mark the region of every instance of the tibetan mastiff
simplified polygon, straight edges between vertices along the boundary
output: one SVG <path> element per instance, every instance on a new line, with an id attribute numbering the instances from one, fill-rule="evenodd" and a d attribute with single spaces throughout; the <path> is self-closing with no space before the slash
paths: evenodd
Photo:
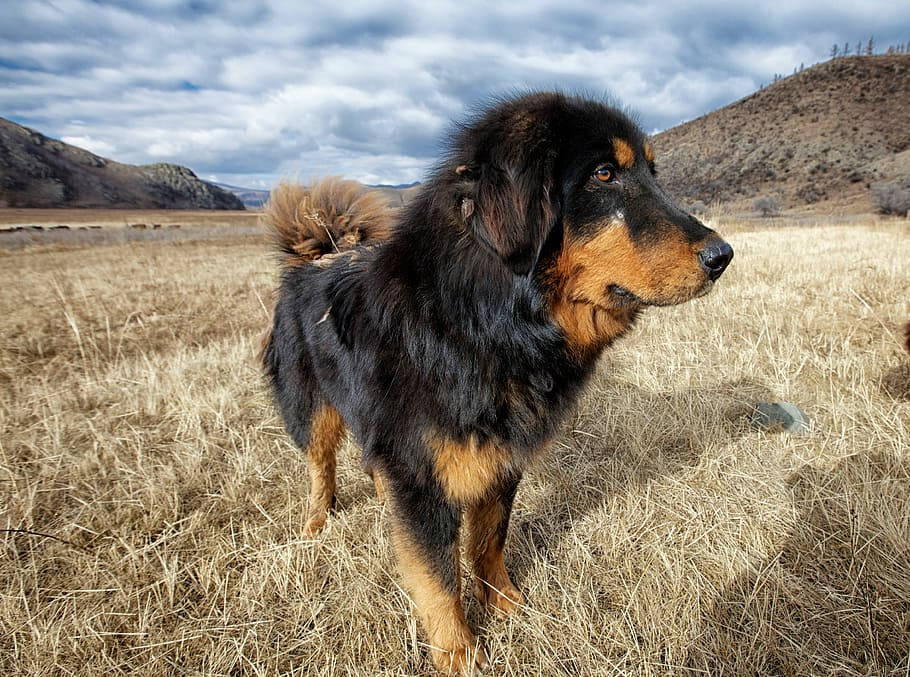
<path id="1" fill-rule="evenodd" d="M 263 342 L 262 361 L 289 435 L 307 453 L 311 486 L 306 531 L 311 536 L 323 528 L 335 498 L 335 454 L 347 428 L 363 450 L 363 465 L 391 506 L 393 540 L 403 582 L 416 606 L 439 670 L 472 674 L 487 663 L 484 653 L 466 621 L 461 601 L 459 535 L 463 525 L 467 559 L 473 565 L 474 595 L 493 610 L 512 612 L 522 599 L 504 567 L 503 552 L 513 502 L 522 474 L 547 445 L 575 404 L 602 351 L 628 330 L 645 307 L 678 304 L 708 293 L 733 258 L 732 248 L 713 231 L 673 203 L 656 181 L 654 152 L 645 134 L 622 112 L 603 103 L 558 93 L 535 93 L 500 101 L 456 129 L 447 153 L 409 204 L 395 212 L 378 193 L 362 192 L 356 183 L 331 178 L 307 188 L 286 183 L 274 191 L 264 217 L 282 257 L 282 274 L 272 326 Z"/>

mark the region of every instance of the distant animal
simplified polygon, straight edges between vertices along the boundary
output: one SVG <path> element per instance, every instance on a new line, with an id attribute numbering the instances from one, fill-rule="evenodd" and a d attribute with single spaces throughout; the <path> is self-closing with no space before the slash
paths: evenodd
<path id="1" fill-rule="evenodd" d="M 335 497 L 335 454 L 347 428 L 363 449 L 362 463 L 390 504 L 393 541 L 404 585 L 417 608 L 437 668 L 471 675 L 486 664 L 486 655 L 467 624 L 461 601 L 458 533 L 464 524 L 475 597 L 492 609 L 509 614 L 523 600 L 504 567 L 503 551 L 512 507 L 522 474 L 546 447 L 580 395 L 603 349 L 628 331 L 645 307 L 678 304 L 707 293 L 730 263 L 734 251 L 723 239 L 669 199 L 656 182 L 654 153 L 645 134 L 624 113 L 603 103 L 558 93 L 533 93 L 497 102 L 458 129 L 447 152 L 414 199 L 397 213 L 387 208 L 379 194 L 361 192 L 358 184 L 331 178 L 307 188 L 287 183 L 273 192 L 264 217 L 284 261 L 272 326 L 264 340 L 261 358 L 288 433 L 307 454 L 311 482 L 306 533 L 312 536 L 324 527 Z"/>

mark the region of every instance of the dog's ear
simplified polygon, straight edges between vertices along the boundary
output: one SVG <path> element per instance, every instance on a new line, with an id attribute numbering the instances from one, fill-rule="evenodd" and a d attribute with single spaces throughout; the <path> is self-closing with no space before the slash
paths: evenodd
<path id="1" fill-rule="evenodd" d="M 553 184 L 554 152 L 537 153 L 535 157 L 522 157 L 519 151 L 518 157 L 492 158 L 471 167 L 476 205 L 471 205 L 470 211 L 474 213 L 474 230 L 487 246 L 494 250 L 515 274 L 526 275 L 534 268 L 545 240 L 556 222 L 558 209 L 552 198 Z M 462 213 L 466 220 L 465 209 L 463 204 Z"/>

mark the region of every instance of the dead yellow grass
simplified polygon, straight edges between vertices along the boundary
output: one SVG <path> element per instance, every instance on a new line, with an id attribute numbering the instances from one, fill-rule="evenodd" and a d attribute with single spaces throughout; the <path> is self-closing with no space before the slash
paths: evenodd
<path id="1" fill-rule="evenodd" d="M 141 210 L 119 209 L 66 209 L 0 208 L 0 226 L 26 225 L 31 224 L 47 226 L 61 224 L 76 227 L 80 225 L 100 225 L 104 227 L 122 227 L 130 224 L 143 223 L 150 226 L 156 223 L 163 225 L 177 224 L 198 226 L 203 225 L 254 225 L 260 213 L 254 210 L 236 211 L 214 210 Z"/>
<path id="2" fill-rule="evenodd" d="M 467 601 L 469 620 L 486 643 L 495 675 L 910 674 L 910 357 L 899 352 L 898 325 L 910 316 L 907 270 L 910 232 L 907 221 L 866 226 L 726 228 L 737 257 L 713 295 L 685 306 L 649 311 L 637 330 L 607 355 L 576 416 L 519 490 L 506 559 L 527 604 L 515 618 L 492 618 Z M 212 240 L 44 251 L 27 249 L 2 258 L 0 309 L 0 647 L 0 674 L 157 675 L 326 675 L 425 674 L 431 665 L 407 599 L 396 582 L 384 511 L 349 444 L 339 460 L 339 511 L 319 538 L 305 539 L 306 461 L 290 446 L 253 360 L 276 272 L 263 244 Z M 760 400 L 795 401 L 815 425 L 808 437 L 759 432 L 748 427 L 749 406 Z"/>

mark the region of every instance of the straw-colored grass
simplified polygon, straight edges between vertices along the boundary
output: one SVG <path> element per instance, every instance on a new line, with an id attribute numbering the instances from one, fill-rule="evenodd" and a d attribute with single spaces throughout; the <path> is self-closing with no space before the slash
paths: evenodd
<path id="1" fill-rule="evenodd" d="M 128 227 L 133 224 L 144 223 L 150 227 L 156 223 L 164 226 L 179 224 L 184 226 L 223 225 L 237 226 L 242 225 L 255 225 L 259 215 L 256 210 L 233 211 L 219 210 L 159 210 L 149 209 L 145 210 L 90 208 L 68 209 L 0 208 L 0 226 L 33 225 L 53 226 L 59 224 L 68 225 L 72 228 L 89 225 L 97 225 L 106 228 Z"/>
<path id="2" fill-rule="evenodd" d="M 737 256 L 713 295 L 684 306 L 649 310 L 636 330 L 602 358 L 597 378 L 550 452 L 520 485 L 506 560 L 527 605 L 511 619 L 490 617 L 465 595 L 469 621 L 486 643 L 494 674 L 511 675 L 873 675 L 910 675 L 910 357 L 899 350 L 898 325 L 910 316 L 910 223 L 873 221 L 846 226 L 745 228 L 722 223 Z M 349 444 L 341 453 L 339 509 L 319 538 L 305 539 L 306 465 L 284 433 L 253 358 L 277 272 L 259 238 L 224 241 L 152 242 L 53 251 L 24 249 L 0 258 L 0 674 L 72 675 L 425 675 L 431 664 L 407 598 L 398 586 L 383 508 Z M 812 418 L 813 431 L 805 437 L 753 430 L 748 423 L 752 403 L 765 400 L 794 401 Z"/>

